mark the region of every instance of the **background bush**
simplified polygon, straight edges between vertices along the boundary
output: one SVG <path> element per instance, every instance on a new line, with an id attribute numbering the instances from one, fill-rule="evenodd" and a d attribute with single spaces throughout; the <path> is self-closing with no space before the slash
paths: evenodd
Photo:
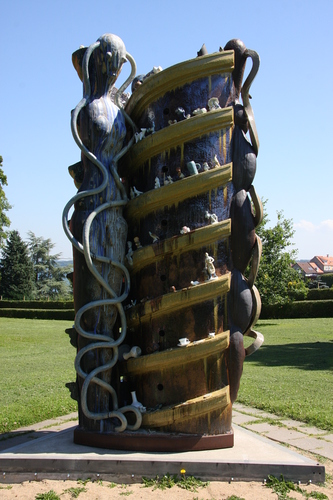
<path id="1" fill-rule="evenodd" d="M 314 301 L 306 300 L 305 301 L 293 302 L 282 304 L 266 305 L 262 307 L 260 319 L 270 319 L 293 318 L 328 318 L 333 317 L 333 300 L 318 300 Z"/>
<path id="2" fill-rule="evenodd" d="M 320 276 L 320 280 L 324 282 L 324 283 L 330 287 L 332 287 L 333 285 L 333 273 L 328 273 Z"/>

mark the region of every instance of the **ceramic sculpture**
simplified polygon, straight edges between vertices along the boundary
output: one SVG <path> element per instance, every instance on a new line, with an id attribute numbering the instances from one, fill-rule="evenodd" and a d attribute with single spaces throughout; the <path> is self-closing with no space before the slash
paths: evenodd
<path id="1" fill-rule="evenodd" d="M 238 40 L 232 40 L 220 51 L 210 54 L 202 48 L 197 57 L 164 70 L 156 68 L 147 75 L 135 76 L 135 64 L 119 37 L 104 34 L 96 43 L 73 54 L 74 65 L 83 83 L 84 97 L 72 114 L 72 133 L 82 152 L 81 162 L 69 168 L 79 192 L 65 206 L 63 222 L 66 233 L 73 243 L 75 324 L 68 332 L 77 350 L 76 360 L 79 425 L 74 434 L 74 442 L 109 448 L 148 451 L 171 451 L 233 447 L 232 404 L 236 399 L 245 357 L 259 348 L 264 338 L 252 328 L 260 315 L 260 298 L 254 283 L 260 259 L 261 243 L 254 230 L 262 218 L 262 206 L 253 186 L 259 144 L 253 113 L 249 101 L 249 89 L 259 66 L 259 56 Z M 122 65 L 127 59 L 133 68 L 129 79 L 117 90 L 113 87 Z M 247 58 L 252 59 L 252 69 L 242 85 Z M 243 335 L 255 338 L 249 349 L 244 348 Z M 122 93 L 132 81 L 132 94 L 129 98 Z M 68 213 L 73 204 L 75 208 L 69 224 Z"/>

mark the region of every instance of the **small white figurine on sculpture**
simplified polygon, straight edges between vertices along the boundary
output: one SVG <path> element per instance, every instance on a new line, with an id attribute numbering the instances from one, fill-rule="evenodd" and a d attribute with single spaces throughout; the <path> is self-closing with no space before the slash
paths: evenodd
<path id="1" fill-rule="evenodd" d="M 132 242 L 130 241 L 127 242 L 128 247 L 128 251 L 126 255 L 126 258 L 130 266 L 131 265 L 132 267 L 133 263 L 133 257 L 132 259 L 133 253 Z"/>
<path id="2" fill-rule="evenodd" d="M 125 306 L 124 305 L 124 310 L 127 310 L 135 306 L 136 304 L 136 300 L 131 300 L 130 304 L 129 304 Z"/>
<path id="3" fill-rule="evenodd" d="M 137 248 L 138 249 L 142 248 L 141 241 L 140 243 L 139 237 L 134 237 L 134 242 Z"/>
<path id="4" fill-rule="evenodd" d="M 146 128 L 142 128 L 140 132 L 136 132 L 134 135 L 135 139 L 136 144 L 137 143 L 143 139 L 145 137 L 147 129 Z"/>
<path id="5" fill-rule="evenodd" d="M 205 270 L 208 276 L 208 280 L 212 279 L 217 278 L 215 267 L 213 263 L 214 263 L 214 258 L 212 257 L 206 252 L 205 255 L 205 266 L 204 270 Z"/>
<path id="6" fill-rule="evenodd" d="M 194 116 L 203 114 L 207 113 L 207 109 L 205 108 L 199 108 L 195 109 L 192 113 L 193 116 L 194 114 Z"/>
<path id="7" fill-rule="evenodd" d="M 126 361 L 131 358 L 136 358 L 140 356 L 141 354 L 141 348 L 138 346 L 133 346 L 130 350 L 130 351 L 124 354 L 123 353 L 123 357 Z"/>
<path id="8" fill-rule="evenodd" d="M 139 191 L 138 191 L 134 185 L 133 187 L 131 187 L 130 191 L 130 195 L 131 199 L 135 199 L 134 198 L 139 196 L 144 193 Z"/>
<path id="9" fill-rule="evenodd" d="M 177 173 L 178 179 L 183 179 L 185 177 L 183 173 L 182 172 L 180 167 L 177 167 L 176 171 Z"/>
<path id="10" fill-rule="evenodd" d="M 157 242 L 159 239 L 159 237 L 155 234 L 149 231 L 149 234 L 152 239 L 153 239 L 153 243 Z"/>
<path id="11" fill-rule="evenodd" d="M 175 111 L 176 114 L 182 119 L 188 119 L 192 116 L 189 114 L 186 115 L 184 108 L 180 107 L 178 107 Z"/>
<path id="12" fill-rule="evenodd" d="M 138 402 L 135 391 L 132 391 L 131 393 L 132 397 L 132 401 L 131 406 L 133 406 L 138 409 L 141 413 L 145 413 L 146 411 L 146 407 L 143 406 L 142 403 Z"/>
<path id="13" fill-rule="evenodd" d="M 164 185 L 168 185 L 173 183 L 172 177 L 169 175 L 164 181 Z"/>
<path id="14" fill-rule="evenodd" d="M 218 216 L 214 213 L 210 214 L 206 209 L 205 215 L 205 219 L 210 220 L 210 223 L 213 224 L 217 223 L 218 221 Z"/>
<path id="15" fill-rule="evenodd" d="M 219 161 L 217 157 L 217 155 L 215 155 L 213 161 L 213 168 L 215 167 L 219 167 L 220 165 Z"/>
<path id="16" fill-rule="evenodd" d="M 209 111 L 215 110 L 220 108 L 222 106 L 220 106 L 218 98 L 214 97 L 210 99 L 209 98 L 208 105 Z"/>
<path id="17" fill-rule="evenodd" d="M 152 125 L 152 127 L 148 129 L 147 130 L 147 135 L 148 133 L 151 134 L 155 133 L 155 123 L 153 120 Z"/>

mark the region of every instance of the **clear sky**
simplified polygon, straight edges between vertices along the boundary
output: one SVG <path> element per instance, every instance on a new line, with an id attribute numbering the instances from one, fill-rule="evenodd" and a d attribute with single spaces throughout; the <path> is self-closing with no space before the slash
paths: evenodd
<path id="1" fill-rule="evenodd" d="M 248 48 L 257 51 L 261 59 L 260 70 L 251 88 L 252 102 L 260 143 L 256 175 L 254 184 L 260 197 L 268 200 L 267 209 L 271 225 L 276 224 L 276 212 L 282 210 L 286 218 L 293 220 L 296 231 L 294 241 L 300 259 L 310 259 L 315 255 L 333 255 L 332 162 L 331 154 L 333 106 L 332 102 L 333 68 L 332 60 L 333 0 L 282 0 L 276 1 L 262 0 L 225 2 L 206 0 L 148 0 L 127 2 L 74 0 L 10 0 L 2 3 L 0 41 L 1 92 L 0 97 L 0 153 L 3 157 L 3 169 L 9 180 L 5 192 L 13 207 L 8 213 L 12 229 L 16 229 L 25 241 L 29 230 L 55 243 L 54 252 L 61 252 L 61 258 L 72 258 L 71 245 L 62 231 L 61 219 L 63 206 L 77 192 L 66 168 L 80 159 L 80 152 L 72 137 L 70 129 L 70 114 L 82 97 L 82 85 L 72 65 L 71 54 L 81 45 L 88 46 L 105 33 L 114 33 L 122 38 L 128 51 L 136 60 L 139 74 L 148 73 L 155 65 L 165 68 L 196 56 L 204 42 L 209 53 L 217 51 L 233 38 L 240 38 Z M 118 81 L 122 83 L 131 70 L 127 63 Z"/>

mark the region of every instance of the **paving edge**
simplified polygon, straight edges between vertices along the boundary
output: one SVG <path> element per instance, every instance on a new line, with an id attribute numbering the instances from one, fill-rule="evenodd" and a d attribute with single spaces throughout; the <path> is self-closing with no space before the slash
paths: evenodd
<path id="1" fill-rule="evenodd" d="M 304 483 L 325 483 L 325 467 L 320 465 L 294 464 L 275 463 L 277 464 L 230 462 L 206 462 L 200 461 L 196 462 L 159 460 L 140 461 L 122 460 L 109 461 L 97 459 L 83 459 L 26 458 L 22 459 L 0 459 L 1 472 L 0 484 L 29 480 L 56 479 L 74 479 L 93 477 L 97 480 L 119 480 L 127 482 L 141 482 L 142 476 L 152 477 L 168 474 L 180 474 L 180 470 L 185 469 L 188 476 L 194 476 L 206 481 L 258 481 L 263 482 L 270 474 L 278 478 L 282 474 L 286 480 Z"/>

